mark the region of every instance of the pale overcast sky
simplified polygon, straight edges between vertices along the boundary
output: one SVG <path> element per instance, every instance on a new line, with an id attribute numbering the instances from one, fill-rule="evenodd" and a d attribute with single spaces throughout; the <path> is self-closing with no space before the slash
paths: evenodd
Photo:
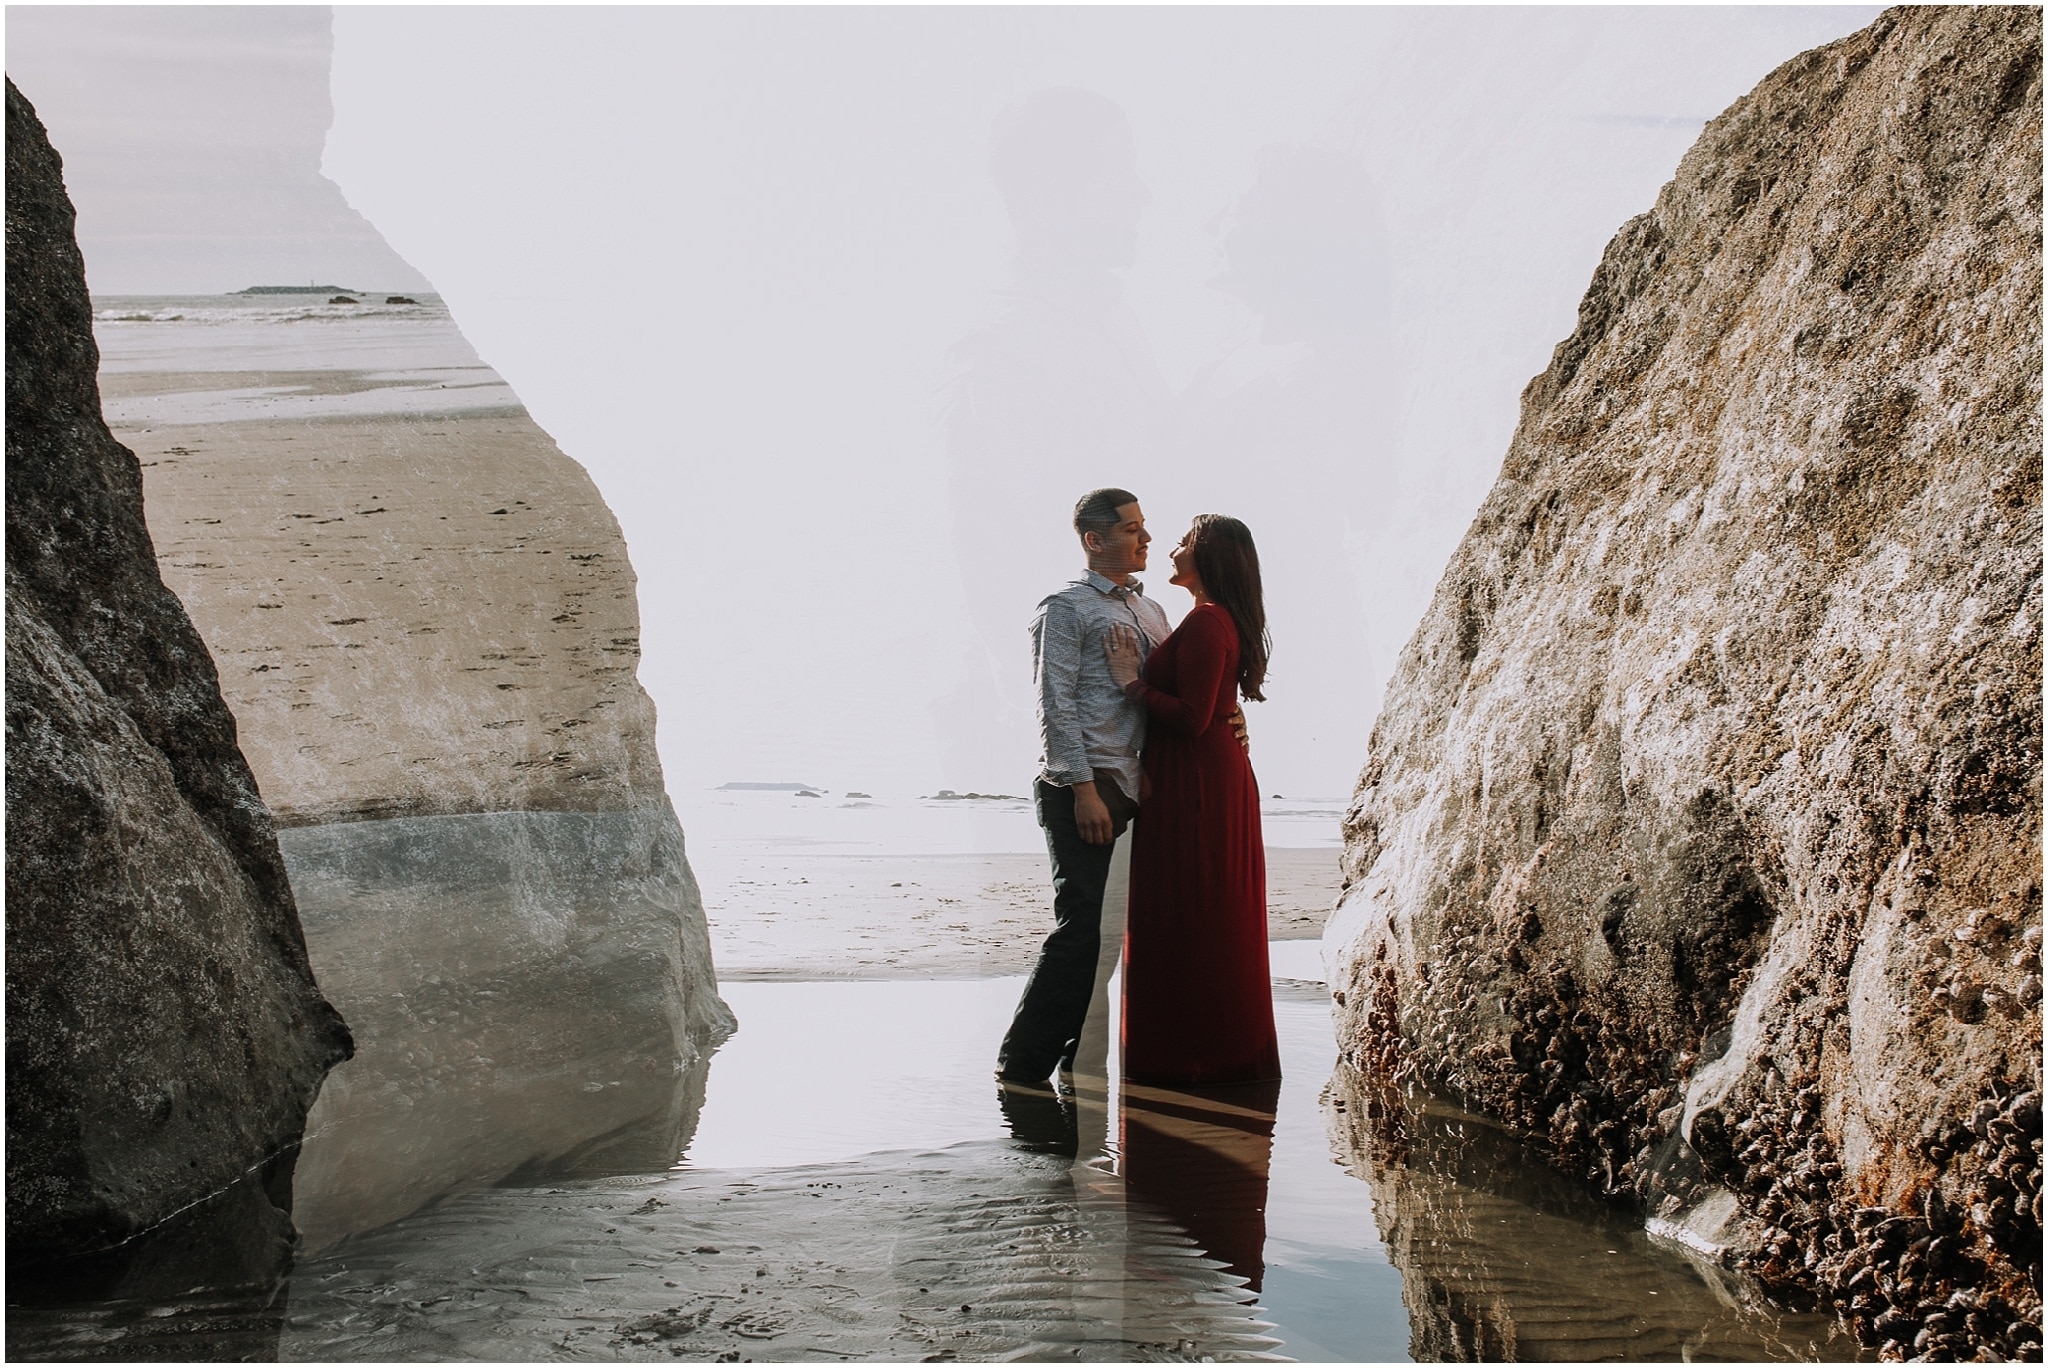
<path id="1" fill-rule="evenodd" d="M 332 113 L 327 80 L 332 44 L 328 7 L 14 6 L 6 9 L 6 72 L 37 110 L 64 162 L 91 289 L 97 294 L 219 293 L 259 283 L 329 283 L 365 289 L 424 289 L 426 280 L 399 258 L 318 169 Z"/>
<path id="2" fill-rule="evenodd" d="M 1566 334 L 1601 249 L 1626 219 L 1648 208 L 1703 125 L 1785 59 L 1867 24 L 1873 7 L 755 8 L 360 7 L 334 11 L 332 106 L 326 9 L 9 9 L 7 65 L 65 155 L 91 281 L 98 292 L 215 289 L 308 277 L 373 289 L 438 287 L 470 340 L 608 495 L 640 574 L 645 681 L 662 711 L 662 754 L 673 785 L 795 779 L 838 787 L 1025 791 L 1032 750 L 1023 632 L 1034 603 L 1079 568 L 1066 511 L 1090 484 L 1132 487 L 1167 546 L 1197 511 L 1244 516 L 1265 554 L 1275 646 L 1269 703 L 1252 709 L 1256 766 L 1268 791 L 1339 796 L 1353 783 L 1385 678 L 1506 450 L 1521 389 Z M 1176 618 L 1186 609 L 1161 560 L 1146 580 Z"/>

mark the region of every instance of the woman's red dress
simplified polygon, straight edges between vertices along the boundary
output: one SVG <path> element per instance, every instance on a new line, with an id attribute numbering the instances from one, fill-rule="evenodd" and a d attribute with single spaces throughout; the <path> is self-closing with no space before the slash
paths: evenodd
<path id="1" fill-rule="evenodd" d="M 1149 655 L 1136 692 L 1149 712 L 1143 766 L 1148 786 L 1134 829 L 1123 973 L 1122 1071 L 1134 1081 L 1161 1085 L 1272 1080 L 1280 1075 L 1268 963 L 1263 844 L 1255 775 L 1228 718 L 1234 709 L 1240 652 L 1236 626 L 1225 608 L 1208 603 L 1194 608 L 1178 629 Z"/>

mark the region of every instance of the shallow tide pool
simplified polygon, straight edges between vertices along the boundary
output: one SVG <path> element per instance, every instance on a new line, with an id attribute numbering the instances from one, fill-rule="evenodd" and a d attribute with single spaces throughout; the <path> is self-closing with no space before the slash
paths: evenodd
<path id="1" fill-rule="evenodd" d="M 1497 1129 L 1436 1103 L 1419 1106 L 1396 1132 L 1362 1124 L 1365 1104 L 1337 1060 L 1315 942 L 1272 946 L 1283 1082 L 1195 1092 L 1115 1086 L 1114 1044 L 1099 1011 L 1076 1073 L 1061 1090 L 998 1090 L 989 1070 L 1021 979 L 724 983 L 741 1028 L 676 1095 L 703 1101 L 692 1125 L 688 1105 L 549 1162 L 501 1172 L 462 1169 L 482 1129 L 568 1135 L 574 1111 L 611 1105 L 602 1060 L 581 1060 L 572 1085 L 550 1091 L 508 1076 L 521 1107 L 496 1105 L 491 1077 L 467 1077 L 430 1127 L 395 1126 L 377 1149 L 339 1151 L 301 1170 L 305 1216 L 321 1227 L 280 1284 L 228 1296 L 134 1296 L 10 1309 L 9 1348 L 13 1357 L 240 1357 L 335 1360 L 658 1358 L 704 1360 L 1338 1360 L 1855 1358 L 1857 1349 L 1823 1318 L 1775 1310 L 1744 1283 L 1645 1236 L 1636 1217 L 1590 1199 Z M 392 1220 L 371 1159 L 418 1190 L 421 1173 L 460 1174 Z M 656 1134 L 672 1136 L 667 1162 L 644 1159 Z"/>
<path id="2" fill-rule="evenodd" d="M 1024 980 L 1010 977 L 962 982 L 728 983 L 720 990 L 743 1024 L 714 1060 L 702 1120 L 684 1162 L 693 1169 L 848 1162 L 874 1152 L 1014 1138 L 990 1080 L 992 1045 L 1006 1028 Z M 1405 1359 L 1409 1333 L 1400 1280 L 1375 1232 L 1370 1188 L 1332 1160 L 1319 1097 L 1337 1062 L 1327 1001 L 1317 986 L 1297 979 L 1278 988 L 1275 1009 L 1285 1068 L 1264 1163 L 1264 1219 L 1262 1311 L 1288 1357 L 1349 1360 Z M 1107 1099 L 1091 1107 L 1085 1087 L 1073 1099 L 1076 1161 L 1114 1169 L 1120 1158 L 1118 1128 L 1108 1124 L 1121 1102 L 1111 1069 Z M 1275 943 L 1275 972 L 1321 976 L 1318 942 Z"/>
<path id="3" fill-rule="evenodd" d="M 1856 1357 L 1857 1350 L 1822 1318 L 1784 1314 L 1678 1248 L 1653 1243 L 1630 1216 L 1583 1196 L 1485 1123 L 1440 1109 L 1433 1114 L 1465 1172 L 1416 1172 L 1385 1165 L 1378 1194 L 1330 1124 L 1337 1059 L 1317 942 L 1274 943 L 1275 1007 L 1285 1074 L 1268 1118 L 1245 1133 L 1200 1136 L 1247 1180 L 1188 1222 L 1198 1244 L 1230 1244 L 1236 1276 L 1258 1270 L 1245 1294 L 1281 1356 L 1312 1361 L 1381 1361 L 1433 1357 L 1652 1358 Z M 743 1027 L 714 1060 L 703 1118 L 684 1163 L 691 1168 L 850 1162 L 872 1152 L 1020 1138 L 988 1085 L 990 1042 L 1001 1037 L 1023 980 L 1006 978 L 963 982 L 735 983 L 721 987 Z M 1075 1161 L 1143 1181 L 1122 1145 L 1132 1110 L 1114 1085 L 1113 1045 L 1107 1087 L 1095 1105 L 1084 1081 L 1072 1099 Z M 1382 1222 L 1402 1223 L 1406 1206 L 1428 1206 L 1441 1228 L 1417 1240 L 1401 1229 L 1401 1268 L 1381 1238 Z M 1197 1188 L 1213 1177 L 1197 1162 L 1166 1176 Z M 1134 1200 L 1172 1208 L 1175 1195 L 1153 1185 Z M 1407 1299 L 1411 1284 L 1425 1311 L 1419 1346 Z M 1260 1226 L 1255 1260 L 1243 1254 L 1243 1231 Z"/>

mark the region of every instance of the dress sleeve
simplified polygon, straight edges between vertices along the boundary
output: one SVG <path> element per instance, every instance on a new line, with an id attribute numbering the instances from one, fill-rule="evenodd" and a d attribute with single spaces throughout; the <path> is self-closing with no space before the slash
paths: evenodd
<path id="1" fill-rule="evenodd" d="M 1236 679 L 1230 668 L 1235 627 L 1227 617 L 1217 612 L 1192 612 L 1179 629 L 1176 666 L 1176 693 L 1169 693 L 1139 679 L 1128 688 L 1126 693 L 1144 703 L 1151 721 L 1186 735 L 1200 735 L 1229 710 L 1227 704 L 1234 702 Z"/>

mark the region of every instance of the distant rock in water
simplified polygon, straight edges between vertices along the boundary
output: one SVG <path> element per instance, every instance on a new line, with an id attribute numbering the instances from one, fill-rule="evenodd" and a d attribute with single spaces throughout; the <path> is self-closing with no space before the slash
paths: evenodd
<path id="1" fill-rule="evenodd" d="M 315 986 L 272 822 L 243 756 L 205 644 L 160 575 L 144 517 L 137 459 L 111 437 L 100 415 L 91 311 L 59 160 L 32 108 L 9 81 L 7 97 L 7 691 L 7 1246 L 17 1276 L 60 1256 L 99 1253 L 233 1188 L 240 1193 L 242 1257 L 258 1278 L 289 1251 L 290 1223 L 270 1199 L 287 1193 L 292 1158 L 323 1075 L 350 1052 L 349 1031 Z M 203 1258 L 186 1250 L 188 1276 Z"/>
<path id="2" fill-rule="evenodd" d="M 355 304 L 359 302 L 357 299 L 347 295 L 337 295 L 330 298 L 327 302 L 332 305 L 345 304 Z"/>
<path id="3" fill-rule="evenodd" d="M 1870 1344 L 1943 1359 L 2041 1354 L 2041 13 L 2029 7 L 1889 10 L 1866 31 L 1788 62 L 1708 127 L 1652 210 L 1622 227 L 1595 273 L 1575 330 L 1529 387 L 1505 465 L 1396 669 L 1346 823 L 1346 892 L 1325 936 L 1347 1059 L 1380 1083 L 1438 1089 L 1545 1142 L 1558 1165 L 1608 1194 L 1647 1200 L 1655 1230 L 1834 1299 Z"/>
<path id="4" fill-rule="evenodd" d="M 403 295 L 388 295 L 384 301 L 386 305 L 416 305 L 419 300 Z"/>

